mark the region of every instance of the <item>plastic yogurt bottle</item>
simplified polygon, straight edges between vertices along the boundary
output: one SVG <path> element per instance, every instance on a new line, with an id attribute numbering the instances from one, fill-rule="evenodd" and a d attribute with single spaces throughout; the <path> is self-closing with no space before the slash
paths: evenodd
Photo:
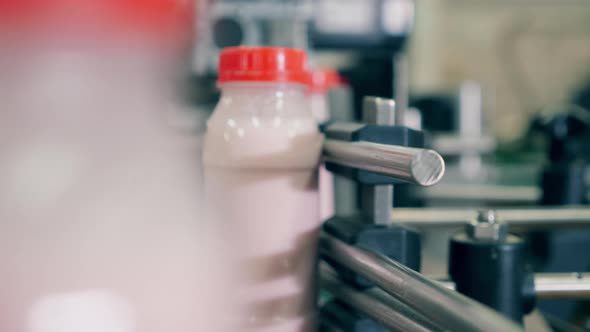
<path id="1" fill-rule="evenodd" d="M 320 224 L 317 170 L 323 137 L 318 130 L 317 122 L 311 114 L 305 91 L 307 80 L 305 52 L 297 49 L 260 47 L 239 47 L 224 49 L 220 56 L 218 84 L 222 91 L 221 99 L 208 123 L 204 147 L 206 197 L 218 221 L 222 223 L 227 237 L 235 249 L 234 254 L 239 266 L 239 290 L 236 297 L 243 313 L 236 323 L 239 331 L 315 331 L 316 298 L 315 275 L 317 238 Z"/>

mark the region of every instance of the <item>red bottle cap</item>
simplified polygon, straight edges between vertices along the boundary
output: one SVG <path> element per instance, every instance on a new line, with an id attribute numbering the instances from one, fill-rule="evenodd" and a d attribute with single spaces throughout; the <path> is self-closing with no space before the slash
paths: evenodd
<path id="1" fill-rule="evenodd" d="M 314 93 L 326 93 L 331 89 L 341 85 L 345 84 L 345 80 L 342 78 L 338 72 L 332 69 L 325 69 L 317 68 L 319 69 L 314 69 L 308 72 L 308 82 L 309 92 Z"/>
<path id="2" fill-rule="evenodd" d="M 233 47 L 222 50 L 220 55 L 218 83 L 235 82 L 239 81 L 278 82 L 287 82 L 307 84 L 308 78 L 306 68 L 306 55 L 303 50 L 290 48 L 266 47 Z"/>

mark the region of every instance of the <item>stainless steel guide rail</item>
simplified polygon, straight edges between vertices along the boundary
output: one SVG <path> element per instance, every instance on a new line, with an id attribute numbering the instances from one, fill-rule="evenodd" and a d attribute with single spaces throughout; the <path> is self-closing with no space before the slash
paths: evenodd
<path id="1" fill-rule="evenodd" d="M 436 324 L 445 330 L 467 332 L 523 331 L 521 327 L 492 310 L 445 287 L 398 263 L 379 255 L 355 248 L 323 232 L 320 239 L 320 253 L 347 268 L 370 280 L 386 292 Z"/>
<path id="2" fill-rule="evenodd" d="M 423 186 L 431 186 L 439 182 L 443 177 L 445 170 L 445 164 L 443 158 L 435 151 L 426 149 L 414 148 L 366 142 L 348 142 L 328 139 L 324 142 L 323 149 L 323 155 L 328 161 L 351 167 L 370 171 L 390 176 L 396 179 Z"/>
<path id="3" fill-rule="evenodd" d="M 538 298 L 549 299 L 590 299 L 590 276 L 586 273 L 543 273 L 539 274 L 535 274 L 535 292 Z"/>
<path id="4" fill-rule="evenodd" d="M 558 207 L 526 209 L 495 209 L 498 217 L 512 229 L 544 229 L 572 227 L 590 227 L 590 207 Z M 419 228 L 434 227 L 458 227 L 463 226 L 475 218 L 477 214 L 477 210 L 473 209 L 436 209 L 422 208 L 418 209 L 410 208 L 396 208 L 392 213 L 392 218 L 393 222 Z"/>
<path id="5" fill-rule="evenodd" d="M 535 295 L 539 299 L 590 299 L 590 275 L 587 273 L 576 272 L 572 273 L 538 273 L 534 274 Z M 447 278 L 428 278 L 434 281 L 449 289 L 455 290 L 456 284 Z"/>
<path id="6" fill-rule="evenodd" d="M 379 322 L 384 326 L 393 331 L 414 332 L 443 331 L 430 321 L 406 305 L 381 291 L 377 289 L 373 289 L 365 291 L 358 290 L 353 287 L 346 284 L 338 278 L 337 274 L 326 263 L 320 263 L 320 278 L 322 287 L 332 293 L 344 303 L 356 310 Z"/>

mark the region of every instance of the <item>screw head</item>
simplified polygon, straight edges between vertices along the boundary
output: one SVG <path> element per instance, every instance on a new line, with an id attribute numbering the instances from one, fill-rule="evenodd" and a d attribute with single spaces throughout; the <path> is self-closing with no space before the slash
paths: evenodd
<path id="1" fill-rule="evenodd" d="M 479 211 L 477 218 L 467 225 L 466 232 L 471 238 L 484 241 L 501 241 L 507 236 L 507 225 L 501 222 L 497 216 L 496 212 L 493 210 L 486 210 L 484 211 Z"/>
<path id="2" fill-rule="evenodd" d="M 482 210 L 478 211 L 477 221 L 481 223 L 489 223 L 494 224 L 498 221 L 497 219 L 497 215 L 495 210 Z"/>

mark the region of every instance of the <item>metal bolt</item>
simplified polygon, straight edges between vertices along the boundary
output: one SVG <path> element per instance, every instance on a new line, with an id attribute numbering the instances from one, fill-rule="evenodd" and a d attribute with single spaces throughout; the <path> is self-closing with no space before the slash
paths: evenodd
<path id="1" fill-rule="evenodd" d="M 501 222 L 497 216 L 496 212 L 493 210 L 483 210 L 478 213 L 477 218 L 467 225 L 466 232 L 471 238 L 484 241 L 501 241 L 507 236 L 507 225 Z"/>
<path id="2" fill-rule="evenodd" d="M 496 211 L 494 210 L 479 210 L 478 213 L 477 221 L 481 223 L 487 223 L 494 224 L 497 222 L 497 218 Z"/>

